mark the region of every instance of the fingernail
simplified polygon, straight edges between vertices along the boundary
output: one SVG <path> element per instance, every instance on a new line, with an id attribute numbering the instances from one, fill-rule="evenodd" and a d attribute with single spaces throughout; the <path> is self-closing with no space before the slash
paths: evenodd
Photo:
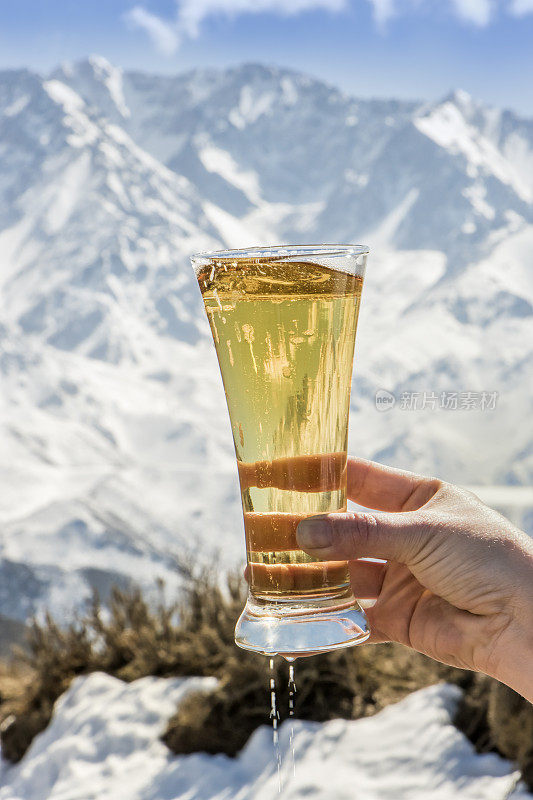
<path id="1" fill-rule="evenodd" d="M 330 546 L 332 542 L 332 535 L 331 526 L 327 518 L 311 518 L 302 521 L 298 524 L 296 535 L 298 543 L 302 549 L 315 549 L 324 548 Z"/>

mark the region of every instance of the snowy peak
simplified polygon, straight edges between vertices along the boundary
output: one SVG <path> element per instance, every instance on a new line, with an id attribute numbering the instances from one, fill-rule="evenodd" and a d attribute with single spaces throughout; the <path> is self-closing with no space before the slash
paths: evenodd
<path id="1" fill-rule="evenodd" d="M 112 117 L 118 116 L 123 119 L 130 117 L 131 113 L 125 102 L 123 83 L 123 72 L 121 68 L 114 66 L 102 56 L 92 55 L 88 59 L 73 63 L 66 63 L 52 73 L 51 77 L 67 84 L 75 86 L 78 92 L 88 104 L 97 108 L 106 115 Z"/>
<path id="2" fill-rule="evenodd" d="M 415 118 L 414 123 L 418 130 L 451 154 L 464 157 L 466 164 L 466 173 L 470 179 L 492 177 L 512 188 L 519 198 L 529 204 L 533 198 L 533 189 L 498 148 L 495 135 L 498 124 L 500 112 L 484 109 L 479 105 L 475 105 L 469 95 L 463 91 L 455 92 L 447 99 Z"/>
<path id="3" fill-rule="evenodd" d="M 41 80 L 38 76 L 26 69 L 19 70 L 0 71 L 0 125 L 6 124 L 7 119 L 18 116 L 36 97 L 41 91 Z"/>
<path id="4" fill-rule="evenodd" d="M 5 229 L 0 234 L 0 251 L 4 257 L 2 301 L 3 319 L 55 347 L 118 363 L 124 359 L 136 362 L 152 337 L 162 333 L 188 341 L 197 340 L 201 329 L 191 311 L 198 301 L 192 275 L 185 260 L 189 251 L 221 245 L 203 210 L 202 200 L 187 179 L 172 172 L 133 142 L 125 131 L 84 100 L 72 87 L 55 77 L 41 82 L 23 111 L 14 115 L 11 97 L 8 116 L 0 119 L 0 148 L 9 153 L 0 194 Z M 181 286 L 180 298 L 168 299 L 171 284 Z M 140 312 L 143 321 L 133 322 Z"/>
<path id="5" fill-rule="evenodd" d="M 456 89 L 451 91 L 440 101 L 435 105 L 453 104 L 467 120 L 475 124 L 479 124 L 483 119 L 485 114 L 488 110 L 487 106 L 477 100 L 469 93 L 462 89 Z"/>

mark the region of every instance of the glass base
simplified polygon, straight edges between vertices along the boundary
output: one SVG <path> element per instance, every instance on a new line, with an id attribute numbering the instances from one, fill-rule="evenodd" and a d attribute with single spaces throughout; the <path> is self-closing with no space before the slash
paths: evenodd
<path id="1" fill-rule="evenodd" d="M 237 623 L 235 631 L 235 642 L 241 648 L 261 653 L 268 656 L 280 655 L 291 661 L 300 656 L 307 656 L 360 644 L 368 639 L 370 632 L 365 614 L 353 596 L 339 600 L 326 599 L 296 602 L 259 602 L 249 594 L 246 605 Z"/>

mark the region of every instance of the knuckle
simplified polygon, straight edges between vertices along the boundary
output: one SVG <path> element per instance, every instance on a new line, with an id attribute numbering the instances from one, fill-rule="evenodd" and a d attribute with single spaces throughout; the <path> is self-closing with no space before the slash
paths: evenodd
<path id="1" fill-rule="evenodd" d="M 414 487 L 412 492 L 405 504 L 404 503 L 403 511 L 410 511 L 422 508 L 434 500 L 443 486 L 443 482 L 437 478 L 424 478 Z"/>
<path id="2" fill-rule="evenodd" d="M 362 552 L 366 552 L 371 544 L 375 542 L 378 525 L 376 518 L 371 514 L 364 512 L 356 515 L 352 514 L 351 519 L 347 527 L 346 545 L 349 550 L 352 558 Z"/>
<path id="3" fill-rule="evenodd" d="M 430 495 L 430 499 L 436 495 L 442 490 L 446 483 L 440 479 L 435 477 L 432 477 L 427 479 L 427 485 L 428 491 Z"/>
<path id="4" fill-rule="evenodd" d="M 409 526 L 409 535 L 407 538 L 406 545 L 409 549 L 409 557 L 413 560 L 426 556 L 430 552 L 434 550 L 441 542 L 447 538 L 446 529 L 446 523 L 441 514 L 431 509 L 422 509 L 413 513 Z"/>

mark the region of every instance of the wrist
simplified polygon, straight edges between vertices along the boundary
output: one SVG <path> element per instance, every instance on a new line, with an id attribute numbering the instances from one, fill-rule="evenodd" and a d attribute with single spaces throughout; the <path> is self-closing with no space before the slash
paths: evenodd
<path id="1" fill-rule="evenodd" d="M 533 602 L 527 610 L 523 608 L 507 629 L 505 635 L 501 636 L 492 660 L 493 667 L 488 674 L 505 684 L 524 697 L 533 704 Z"/>
<path id="2" fill-rule="evenodd" d="M 488 673 L 533 703 L 533 541 L 524 533 L 518 532 L 518 539 L 520 546 L 513 551 L 514 561 L 512 568 L 515 591 L 514 596 L 510 603 L 510 618 L 504 634 L 499 637 L 495 650 L 493 663 L 496 669 Z"/>
<path id="3" fill-rule="evenodd" d="M 501 656 L 500 661 L 493 677 L 505 684 L 528 700 L 533 704 L 533 635 L 523 632 L 508 643 L 505 653 Z"/>

